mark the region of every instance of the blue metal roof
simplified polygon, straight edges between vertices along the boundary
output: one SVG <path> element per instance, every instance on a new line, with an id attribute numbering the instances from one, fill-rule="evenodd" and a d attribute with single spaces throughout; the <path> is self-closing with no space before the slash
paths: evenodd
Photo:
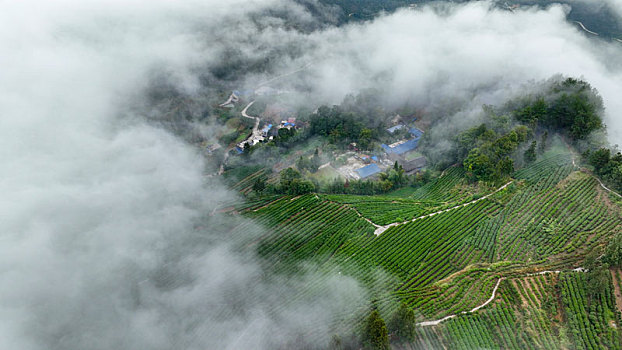
<path id="1" fill-rule="evenodd" d="M 361 178 L 363 179 L 378 173 L 382 171 L 381 170 L 378 166 L 378 165 L 374 163 L 358 169 L 356 171 Z"/>
<path id="2" fill-rule="evenodd" d="M 394 147 L 390 147 L 385 144 L 380 145 L 383 147 L 383 148 L 387 153 L 402 154 L 415 149 L 418 145 L 419 138 L 415 138 L 407 141 L 401 144 Z"/>
<path id="3" fill-rule="evenodd" d="M 407 141 L 393 148 L 395 154 L 402 154 L 415 149 L 418 145 L 418 143 L 419 139 L 413 139 L 408 141 Z"/>
<path id="4" fill-rule="evenodd" d="M 394 126 L 390 128 L 386 129 L 389 133 L 393 133 L 397 130 L 399 130 L 406 126 L 404 125 L 398 125 Z"/>

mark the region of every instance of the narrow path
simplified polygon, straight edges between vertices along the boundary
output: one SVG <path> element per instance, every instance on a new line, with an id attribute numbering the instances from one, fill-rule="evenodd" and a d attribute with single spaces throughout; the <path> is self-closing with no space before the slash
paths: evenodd
<path id="1" fill-rule="evenodd" d="M 232 92 L 227 100 L 221 104 L 219 104 L 219 107 L 224 107 L 229 104 L 232 103 L 236 102 L 240 99 Z"/>
<path id="2" fill-rule="evenodd" d="M 599 34 L 595 32 L 589 30 L 584 26 L 582 22 L 578 21 L 573 21 L 578 24 L 579 24 L 582 29 L 587 32 L 594 35 L 598 36 Z"/>
<path id="3" fill-rule="evenodd" d="M 552 273 L 560 273 L 563 271 L 559 270 L 544 270 L 546 271 L 542 271 L 535 273 L 530 273 L 525 275 L 526 277 L 533 276 L 542 275 Z M 582 267 L 579 267 L 571 270 L 573 272 L 585 272 L 588 270 Z"/>
<path id="4" fill-rule="evenodd" d="M 231 149 L 232 148 L 227 148 L 225 151 L 224 157 L 222 162 L 217 173 L 218 175 L 222 175 L 224 172 L 224 168 L 229 156 L 229 152 Z"/>
<path id="5" fill-rule="evenodd" d="M 597 36 L 599 36 L 599 34 L 590 30 L 586 28 L 582 22 L 578 21 L 572 21 L 578 24 L 584 31 L 590 34 Z M 622 40 L 617 38 L 612 38 L 612 39 L 621 43 L 622 43 Z"/>
<path id="6" fill-rule="evenodd" d="M 421 327 L 430 326 L 434 326 L 439 324 L 445 321 L 463 314 L 473 313 L 476 312 L 490 303 L 495 299 L 498 288 L 502 280 L 507 279 L 504 277 L 498 278 L 498 280 L 493 290 L 490 298 L 483 303 L 475 307 L 469 311 L 464 311 L 460 313 L 447 316 L 437 320 L 425 321 L 416 323 L 417 326 L 423 326 Z M 530 276 L 541 275 L 549 273 L 561 273 L 561 270 L 555 270 L 553 271 L 543 271 L 535 273 L 530 273 L 524 276 Z M 579 267 L 571 270 L 571 271 L 576 272 L 586 272 L 587 270 L 582 267 Z"/>
<path id="7" fill-rule="evenodd" d="M 339 205 L 346 205 L 349 209 L 354 211 L 358 216 L 365 220 L 372 225 L 377 228 L 383 227 L 377 224 L 376 224 L 368 218 L 362 215 L 355 207 L 350 204 L 346 204 L 338 202 L 328 200 L 329 203 L 331 203 Z"/>
<path id="8" fill-rule="evenodd" d="M 397 226 L 403 224 L 416 221 L 425 218 L 433 216 L 439 214 L 447 212 L 463 207 L 476 203 L 489 197 L 502 190 L 512 183 L 514 180 L 507 183 L 494 191 L 478 199 L 465 203 L 446 209 L 414 218 L 403 222 L 397 222 L 393 223 L 383 226 L 381 226 L 374 224 L 377 228 L 374 233 L 377 236 L 381 234 L 389 228 L 393 226 Z"/>
<path id="9" fill-rule="evenodd" d="M 616 305 L 619 311 L 622 312 L 622 295 L 621 286 L 617 277 L 617 273 L 615 268 L 610 268 L 609 270 L 612 277 L 613 284 L 614 288 L 614 296 Z"/>
<path id="10" fill-rule="evenodd" d="M 260 87 L 261 87 L 281 78 L 291 75 L 304 70 L 311 66 L 314 63 L 308 63 L 302 67 L 293 71 L 285 73 L 267 80 L 258 84 L 255 88 L 255 90 Z M 226 101 L 220 104 L 219 103 L 219 107 L 224 107 L 229 104 L 232 103 L 238 102 L 240 98 L 234 93 L 232 92 Z"/>
<path id="11" fill-rule="evenodd" d="M 622 198 L 622 195 L 612 190 L 605 186 L 602 182 L 598 177 L 594 176 L 599 183 L 602 188 L 611 193 L 621 198 Z"/>
<path id="12" fill-rule="evenodd" d="M 611 193 L 619 197 L 620 198 L 622 198 L 622 195 L 610 189 L 606 186 L 603 183 L 599 178 L 598 176 L 592 174 L 592 175 L 598 182 L 602 188 Z M 571 153 L 572 157 L 572 163 L 575 168 L 581 170 L 588 172 L 588 170 L 577 165 L 575 161 L 575 154 L 572 150 L 570 146 L 566 143 L 567 146 Z"/>
<path id="13" fill-rule="evenodd" d="M 496 293 L 501 281 L 506 278 L 500 278 L 497 282 L 492 292 L 491 297 L 482 304 L 476 307 L 469 311 L 464 311 L 459 314 L 453 314 L 437 320 L 427 321 L 420 322 L 415 325 L 419 326 L 434 326 L 439 324 L 449 319 L 456 317 L 461 314 L 466 314 L 475 312 L 487 305 L 495 299 Z"/>
<path id="14" fill-rule="evenodd" d="M 260 87 L 268 84 L 283 77 L 291 75 L 304 70 L 311 66 L 314 63 L 309 63 L 304 66 L 298 69 L 272 78 L 257 85 L 257 87 Z"/>
<path id="15" fill-rule="evenodd" d="M 241 111 L 241 115 L 246 118 L 252 119 L 256 120 L 255 121 L 251 135 L 241 143 L 247 143 L 251 142 L 251 146 L 252 146 L 252 142 L 251 141 L 256 138 L 261 136 L 259 130 L 260 117 L 254 117 L 247 114 L 247 110 L 254 104 L 255 100 L 253 100 Z"/>
<path id="16" fill-rule="evenodd" d="M 497 282 L 492 292 L 492 294 L 490 298 L 482 304 L 476 307 L 469 311 L 471 313 L 475 312 L 484 307 L 494 300 L 497 291 L 500 284 L 500 282 L 505 278 L 500 278 Z"/>
<path id="17" fill-rule="evenodd" d="M 353 210 L 354 210 L 357 215 L 365 220 L 378 229 L 384 227 L 377 224 L 376 224 L 366 217 L 361 214 L 355 207 L 351 206 L 349 207 Z"/>

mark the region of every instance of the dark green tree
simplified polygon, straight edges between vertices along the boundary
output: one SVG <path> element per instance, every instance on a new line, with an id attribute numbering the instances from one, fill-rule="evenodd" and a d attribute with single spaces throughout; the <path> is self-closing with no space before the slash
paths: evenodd
<path id="1" fill-rule="evenodd" d="M 244 145 L 243 151 L 243 155 L 247 157 L 250 155 L 252 150 L 251 147 L 250 143 L 246 142 Z"/>
<path id="2" fill-rule="evenodd" d="M 300 171 L 307 170 L 312 171 L 313 166 L 312 165 L 312 161 L 306 157 L 300 156 L 298 160 L 296 162 L 296 166 Z"/>
<path id="3" fill-rule="evenodd" d="M 252 187 L 253 190 L 256 194 L 261 195 L 265 189 L 266 187 L 266 183 L 264 178 L 260 177 L 258 178 L 257 178 Z"/>
<path id="4" fill-rule="evenodd" d="M 609 164 L 611 156 L 609 149 L 605 148 L 601 148 L 595 151 L 594 151 L 589 154 L 589 160 L 590 164 L 594 166 L 596 173 L 601 174 L 605 172 Z"/>
<path id="5" fill-rule="evenodd" d="M 372 140 L 373 134 L 372 130 L 367 128 L 363 128 L 360 132 L 358 138 L 358 143 L 360 147 L 361 148 L 366 150 L 370 147 Z"/>
<path id="6" fill-rule="evenodd" d="M 390 333 L 398 337 L 399 340 L 405 342 L 411 342 L 415 340 L 416 332 L 416 320 L 415 316 L 414 311 L 410 308 L 404 303 L 402 303 L 391 319 L 388 324 L 388 329 Z"/>
<path id="7" fill-rule="evenodd" d="M 464 160 L 463 165 L 467 172 L 468 176 L 477 181 L 482 180 L 486 181 L 491 180 L 495 172 L 495 165 L 487 155 L 481 152 L 479 148 L 473 148 L 469 153 L 466 159 Z"/>
<path id="8" fill-rule="evenodd" d="M 339 335 L 336 334 L 332 336 L 328 349 L 331 350 L 342 350 L 344 349 L 341 338 Z"/>
<path id="9" fill-rule="evenodd" d="M 598 266 L 591 269 L 587 272 L 587 285 L 588 293 L 591 298 L 595 298 L 605 294 L 609 286 L 609 282 L 610 274 L 608 268 L 608 264 L 604 263 L 604 264 Z"/>
<path id="10" fill-rule="evenodd" d="M 607 246 L 605 250 L 604 260 L 612 266 L 618 267 L 622 267 L 622 232 L 619 232 L 613 237 Z"/>
<path id="11" fill-rule="evenodd" d="M 302 175 L 296 170 L 290 167 L 290 168 L 285 169 L 280 172 L 280 185 L 282 189 L 283 192 L 287 192 L 291 187 L 293 181 L 298 179 L 302 179 Z"/>
<path id="12" fill-rule="evenodd" d="M 585 256 L 583 267 L 589 270 L 591 270 L 599 266 L 599 253 L 597 249 L 593 249 Z"/>
<path id="13" fill-rule="evenodd" d="M 317 171 L 319 167 L 321 164 L 321 160 L 319 156 L 319 150 L 317 147 L 314 152 L 314 154 L 311 160 L 311 164 L 312 168 L 311 171 L 313 172 Z"/>
<path id="14" fill-rule="evenodd" d="M 290 184 L 290 185 L 286 192 L 291 195 L 300 195 L 308 193 L 315 191 L 315 186 L 311 181 L 300 179 L 294 179 Z"/>
<path id="15" fill-rule="evenodd" d="M 501 179 L 505 177 L 511 175 L 514 170 L 514 161 L 510 157 L 506 156 L 497 161 L 496 167 L 496 171 L 495 173 L 496 179 Z"/>
<path id="16" fill-rule="evenodd" d="M 548 131 L 545 131 L 542 135 L 540 144 L 539 149 L 538 148 L 539 153 L 543 153 L 545 151 L 548 139 Z"/>
<path id="17" fill-rule="evenodd" d="M 537 144 L 536 141 L 532 141 L 532 142 L 529 148 L 526 149 L 524 153 L 524 158 L 526 162 L 530 163 L 536 160 L 537 156 L 536 149 Z"/>
<path id="18" fill-rule="evenodd" d="M 380 315 L 378 311 L 374 309 L 367 318 L 365 322 L 363 333 L 363 342 L 368 349 L 379 350 L 389 350 L 389 346 L 388 333 L 385 322 Z"/>
<path id="19" fill-rule="evenodd" d="M 394 163 L 393 169 L 388 171 L 387 174 L 387 179 L 391 181 L 393 183 L 397 185 L 402 185 L 406 180 L 405 175 L 405 171 L 402 166 L 396 160 Z"/>
<path id="20" fill-rule="evenodd" d="M 547 111 L 547 104 L 543 98 L 538 98 L 536 101 L 522 109 L 517 110 L 514 114 L 514 116 L 517 120 L 527 124 L 535 125 L 539 120 L 543 120 L 545 118 Z"/>

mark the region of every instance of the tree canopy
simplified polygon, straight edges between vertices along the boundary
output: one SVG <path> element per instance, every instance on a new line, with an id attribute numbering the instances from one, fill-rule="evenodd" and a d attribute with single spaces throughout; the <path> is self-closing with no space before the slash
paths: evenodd
<path id="1" fill-rule="evenodd" d="M 299 195 L 315 191 L 315 185 L 310 181 L 304 180 L 301 174 L 296 170 L 292 168 L 288 168 L 280 171 L 280 188 L 281 192 L 292 195 Z"/>
<path id="2" fill-rule="evenodd" d="M 514 118 L 518 121 L 525 123 L 534 127 L 538 126 L 559 131 L 569 136 L 575 140 L 585 139 L 591 132 L 603 128 L 601 116 L 604 110 L 602 99 L 598 94 L 587 82 L 572 78 L 568 78 L 552 84 L 544 94 L 526 103 L 522 108 L 516 109 L 513 113 Z"/>
<path id="3" fill-rule="evenodd" d="M 469 129 L 459 135 L 457 139 L 461 149 L 460 153 L 464 154 L 464 151 L 469 150 L 462 162 L 467 174 L 471 179 L 479 181 L 497 181 L 511 174 L 514 169 L 514 162 L 511 156 L 517 149 L 520 144 L 526 140 L 530 132 L 528 127 L 521 125 L 516 127 L 505 134 L 499 135 L 493 130 L 487 127 L 485 123 L 479 126 Z"/>
<path id="4" fill-rule="evenodd" d="M 366 348 L 376 350 L 386 350 L 390 349 L 388 337 L 388 333 L 385 322 L 380 315 L 378 311 L 374 309 L 370 314 L 366 320 L 364 327 L 363 334 L 363 342 Z"/>
<path id="5" fill-rule="evenodd" d="M 415 340 L 416 331 L 416 320 L 415 316 L 414 311 L 410 308 L 404 303 L 401 303 L 400 307 L 395 313 L 389 322 L 388 327 L 389 331 L 394 335 L 401 341 L 411 342 Z"/>

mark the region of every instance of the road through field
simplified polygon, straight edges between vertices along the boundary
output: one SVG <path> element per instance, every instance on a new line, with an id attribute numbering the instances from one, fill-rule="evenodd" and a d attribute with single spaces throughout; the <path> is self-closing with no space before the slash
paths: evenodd
<path id="1" fill-rule="evenodd" d="M 495 299 L 497 291 L 501 281 L 506 278 L 502 277 L 497 282 L 491 294 L 490 298 L 483 303 L 475 307 L 469 311 L 464 311 L 460 313 L 447 316 L 440 319 L 420 322 L 415 325 L 419 326 L 434 326 L 439 324 L 445 321 L 463 314 L 473 313 L 484 307 L 490 303 Z M 529 276 L 542 275 L 550 273 L 561 273 L 561 270 L 548 270 L 546 271 L 542 271 L 535 273 L 529 273 L 524 276 Z M 579 267 L 570 271 L 574 272 L 585 272 L 587 271 L 584 267 Z"/>
<path id="2" fill-rule="evenodd" d="M 513 180 L 507 183 L 494 191 L 478 199 L 449 208 L 432 213 L 421 216 L 402 222 L 397 222 L 389 224 L 384 226 L 380 226 L 372 223 L 376 228 L 374 234 L 378 236 L 391 227 L 412 222 L 428 217 L 447 212 L 463 207 L 473 204 L 485 199 L 498 192 L 505 188 L 513 182 Z"/>
<path id="3" fill-rule="evenodd" d="M 580 170 L 588 173 L 590 174 L 592 173 L 588 170 L 577 165 L 575 161 L 575 155 L 571 148 L 570 149 L 570 145 L 566 144 L 572 155 L 572 163 L 574 167 Z M 603 183 L 598 177 L 598 176 L 593 175 L 593 176 L 599 183 L 602 188 L 611 193 L 621 198 L 622 198 L 622 195 L 621 195 L 613 190 L 610 189 L 606 186 Z"/>
<path id="4" fill-rule="evenodd" d="M 580 25 L 580 26 L 584 31 L 594 35 L 597 35 L 598 37 L 599 34 L 595 32 L 591 31 L 586 28 L 582 22 L 578 21 L 573 21 L 576 23 Z"/>

